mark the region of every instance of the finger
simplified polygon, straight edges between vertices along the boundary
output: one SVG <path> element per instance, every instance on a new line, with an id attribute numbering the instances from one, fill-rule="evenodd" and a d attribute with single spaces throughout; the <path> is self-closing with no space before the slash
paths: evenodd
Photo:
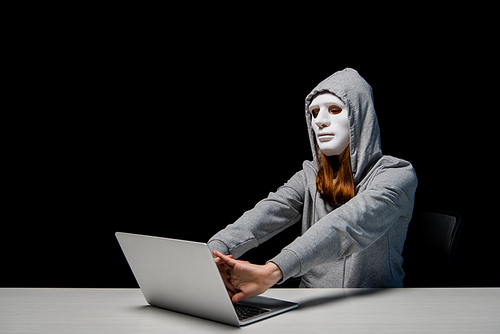
<path id="1" fill-rule="evenodd" d="M 238 291 L 234 286 L 231 281 L 231 275 L 227 272 L 220 272 L 222 280 L 226 288 L 234 293 L 235 293 Z"/>
<path id="2" fill-rule="evenodd" d="M 214 260 L 217 266 L 218 265 L 224 265 L 224 263 L 220 257 L 215 257 Z"/>
<path id="3" fill-rule="evenodd" d="M 231 291 L 233 294 L 237 293 L 239 290 L 236 288 L 231 279 L 231 276 L 229 272 L 224 272 L 226 273 L 221 273 L 222 278 L 227 290 Z"/>
<path id="4" fill-rule="evenodd" d="M 214 250 L 213 249 L 212 253 L 215 258 L 216 259 L 221 258 L 216 254 L 223 254 L 218 251 Z M 228 255 L 226 256 L 232 259 L 233 257 L 233 255 Z"/>
<path id="5" fill-rule="evenodd" d="M 218 257 L 225 263 L 232 267 L 234 267 L 238 262 L 235 260 L 234 260 L 232 256 L 227 256 L 218 251 L 214 251 L 214 255 L 215 255 Z"/>
<path id="6" fill-rule="evenodd" d="M 232 268 L 224 262 L 219 258 L 214 258 L 216 265 L 221 273 L 221 275 L 223 270 L 227 271 L 228 270 Z"/>
<path id="7" fill-rule="evenodd" d="M 214 257 L 214 260 L 217 266 L 220 267 L 221 267 L 221 266 L 229 269 L 231 267 L 229 266 L 228 266 L 226 262 L 225 262 L 219 257 Z M 231 258 L 232 258 L 232 255 L 227 256 Z"/>
<path id="8" fill-rule="evenodd" d="M 230 296 L 231 296 L 237 293 L 238 291 L 231 283 L 228 279 L 227 280 L 223 280 L 227 290 L 228 290 L 229 293 L 230 291 Z"/>
<path id="9" fill-rule="evenodd" d="M 249 298 L 241 291 L 233 295 L 231 299 L 233 304 L 235 304 L 243 300 Z"/>

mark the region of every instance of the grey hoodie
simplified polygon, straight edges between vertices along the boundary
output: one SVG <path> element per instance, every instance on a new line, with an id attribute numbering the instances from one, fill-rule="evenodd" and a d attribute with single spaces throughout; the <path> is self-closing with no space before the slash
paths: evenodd
<path id="1" fill-rule="evenodd" d="M 306 98 L 305 114 L 314 161 L 304 161 L 302 170 L 298 172 L 285 184 L 256 205 L 252 210 L 246 212 L 235 222 L 213 236 L 208 243 L 209 247 L 238 258 L 251 249 L 275 236 L 288 227 L 301 221 L 303 234 L 287 246 L 275 257 L 270 260 L 278 265 L 284 274 L 283 281 L 291 277 L 301 276 L 301 287 L 323 288 L 356 287 L 403 287 L 402 253 L 408 226 L 412 215 L 417 179 L 413 166 L 407 161 L 382 154 L 379 127 L 375 112 L 371 87 L 355 70 L 347 68 L 335 73 L 320 83 Z M 317 145 L 308 108 L 315 94 L 326 91 L 336 94 L 347 106 L 350 128 L 350 157 L 356 192 L 356 196 L 343 205 L 332 204 L 321 199 L 316 188 L 317 164 L 315 154 Z"/>

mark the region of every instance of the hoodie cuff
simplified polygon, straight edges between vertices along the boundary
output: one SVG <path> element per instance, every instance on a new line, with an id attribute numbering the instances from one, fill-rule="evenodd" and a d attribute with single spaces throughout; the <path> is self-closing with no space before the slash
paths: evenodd
<path id="1" fill-rule="evenodd" d="M 294 252 L 290 250 L 284 249 L 282 252 L 272 259 L 267 262 L 272 262 L 276 264 L 281 270 L 283 274 L 283 279 L 277 283 L 279 284 L 282 283 L 291 277 L 298 276 L 301 271 L 301 262 L 298 256 Z"/>
<path id="2" fill-rule="evenodd" d="M 216 250 L 220 252 L 225 255 L 230 255 L 229 249 L 228 248 L 222 241 L 214 239 L 215 240 L 210 240 L 207 244 L 212 254 L 213 250 Z"/>

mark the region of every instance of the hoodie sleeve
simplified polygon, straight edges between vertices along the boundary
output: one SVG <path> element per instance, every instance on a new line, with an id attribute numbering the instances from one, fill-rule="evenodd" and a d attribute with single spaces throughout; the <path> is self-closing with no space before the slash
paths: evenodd
<path id="1" fill-rule="evenodd" d="M 368 247 L 387 232 L 399 217 L 407 215 L 411 217 L 417 181 L 416 175 L 410 163 L 400 161 L 389 166 L 381 167 L 375 175 L 367 188 L 342 206 L 325 216 L 308 229 L 304 234 L 282 250 L 276 257 L 270 260 L 278 265 L 284 274 L 283 280 L 293 276 L 300 276 L 308 272 L 312 267 L 353 254 Z"/>
<path id="2" fill-rule="evenodd" d="M 306 189 L 304 172 L 300 171 L 293 176 L 286 184 L 282 186 L 274 193 L 270 193 L 268 197 L 258 203 L 253 209 L 246 212 L 234 223 L 227 226 L 227 227 L 216 234 L 209 240 L 208 245 L 211 250 L 217 250 L 227 255 L 232 254 L 234 258 L 238 258 L 249 250 L 256 247 L 300 220 L 302 212 L 305 190 Z"/>

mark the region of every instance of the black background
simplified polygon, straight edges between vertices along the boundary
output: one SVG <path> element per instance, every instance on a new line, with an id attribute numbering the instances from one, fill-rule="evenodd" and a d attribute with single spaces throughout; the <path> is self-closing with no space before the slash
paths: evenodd
<path id="1" fill-rule="evenodd" d="M 372 86 L 382 134 L 382 152 L 411 161 L 420 178 L 415 209 L 456 211 L 464 216 L 465 224 L 456 257 L 453 285 L 460 286 L 499 286 L 494 271 L 497 261 L 497 228 L 494 131 L 489 128 L 495 121 L 490 102 L 497 80 L 488 51 L 487 27 L 462 28 L 460 19 L 443 21 L 431 15 L 380 22 L 375 19 L 350 30 L 348 21 L 318 30 L 301 20 L 275 22 L 272 16 L 233 17 L 231 21 L 206 18 L 193 26 L 194 17 L 183 16 L 189 26 L 165 23 L 178 16 L 173 13 L 161 18 L 110 12 L 100 17 L 97 10 L 93 15 L 77 18 L 70 16 L 55 22 L 48 20 L 40 27 L 20 28 L 12 48 L 10 97 L 4 156 L 4 226 L 0 286 L 59 287 L 124 287 L 137 286 L 113 233 L 121 231 L 207 242 L 208 238 L 276 189 L 302 168 L 302 161 L 312 159 L 303 114 L 305 97 L 322 79 L 348 66 L 357 70 Z M 298 226 L 244 256 L 250 261 L 263 263 L 299 234 Z"/>

